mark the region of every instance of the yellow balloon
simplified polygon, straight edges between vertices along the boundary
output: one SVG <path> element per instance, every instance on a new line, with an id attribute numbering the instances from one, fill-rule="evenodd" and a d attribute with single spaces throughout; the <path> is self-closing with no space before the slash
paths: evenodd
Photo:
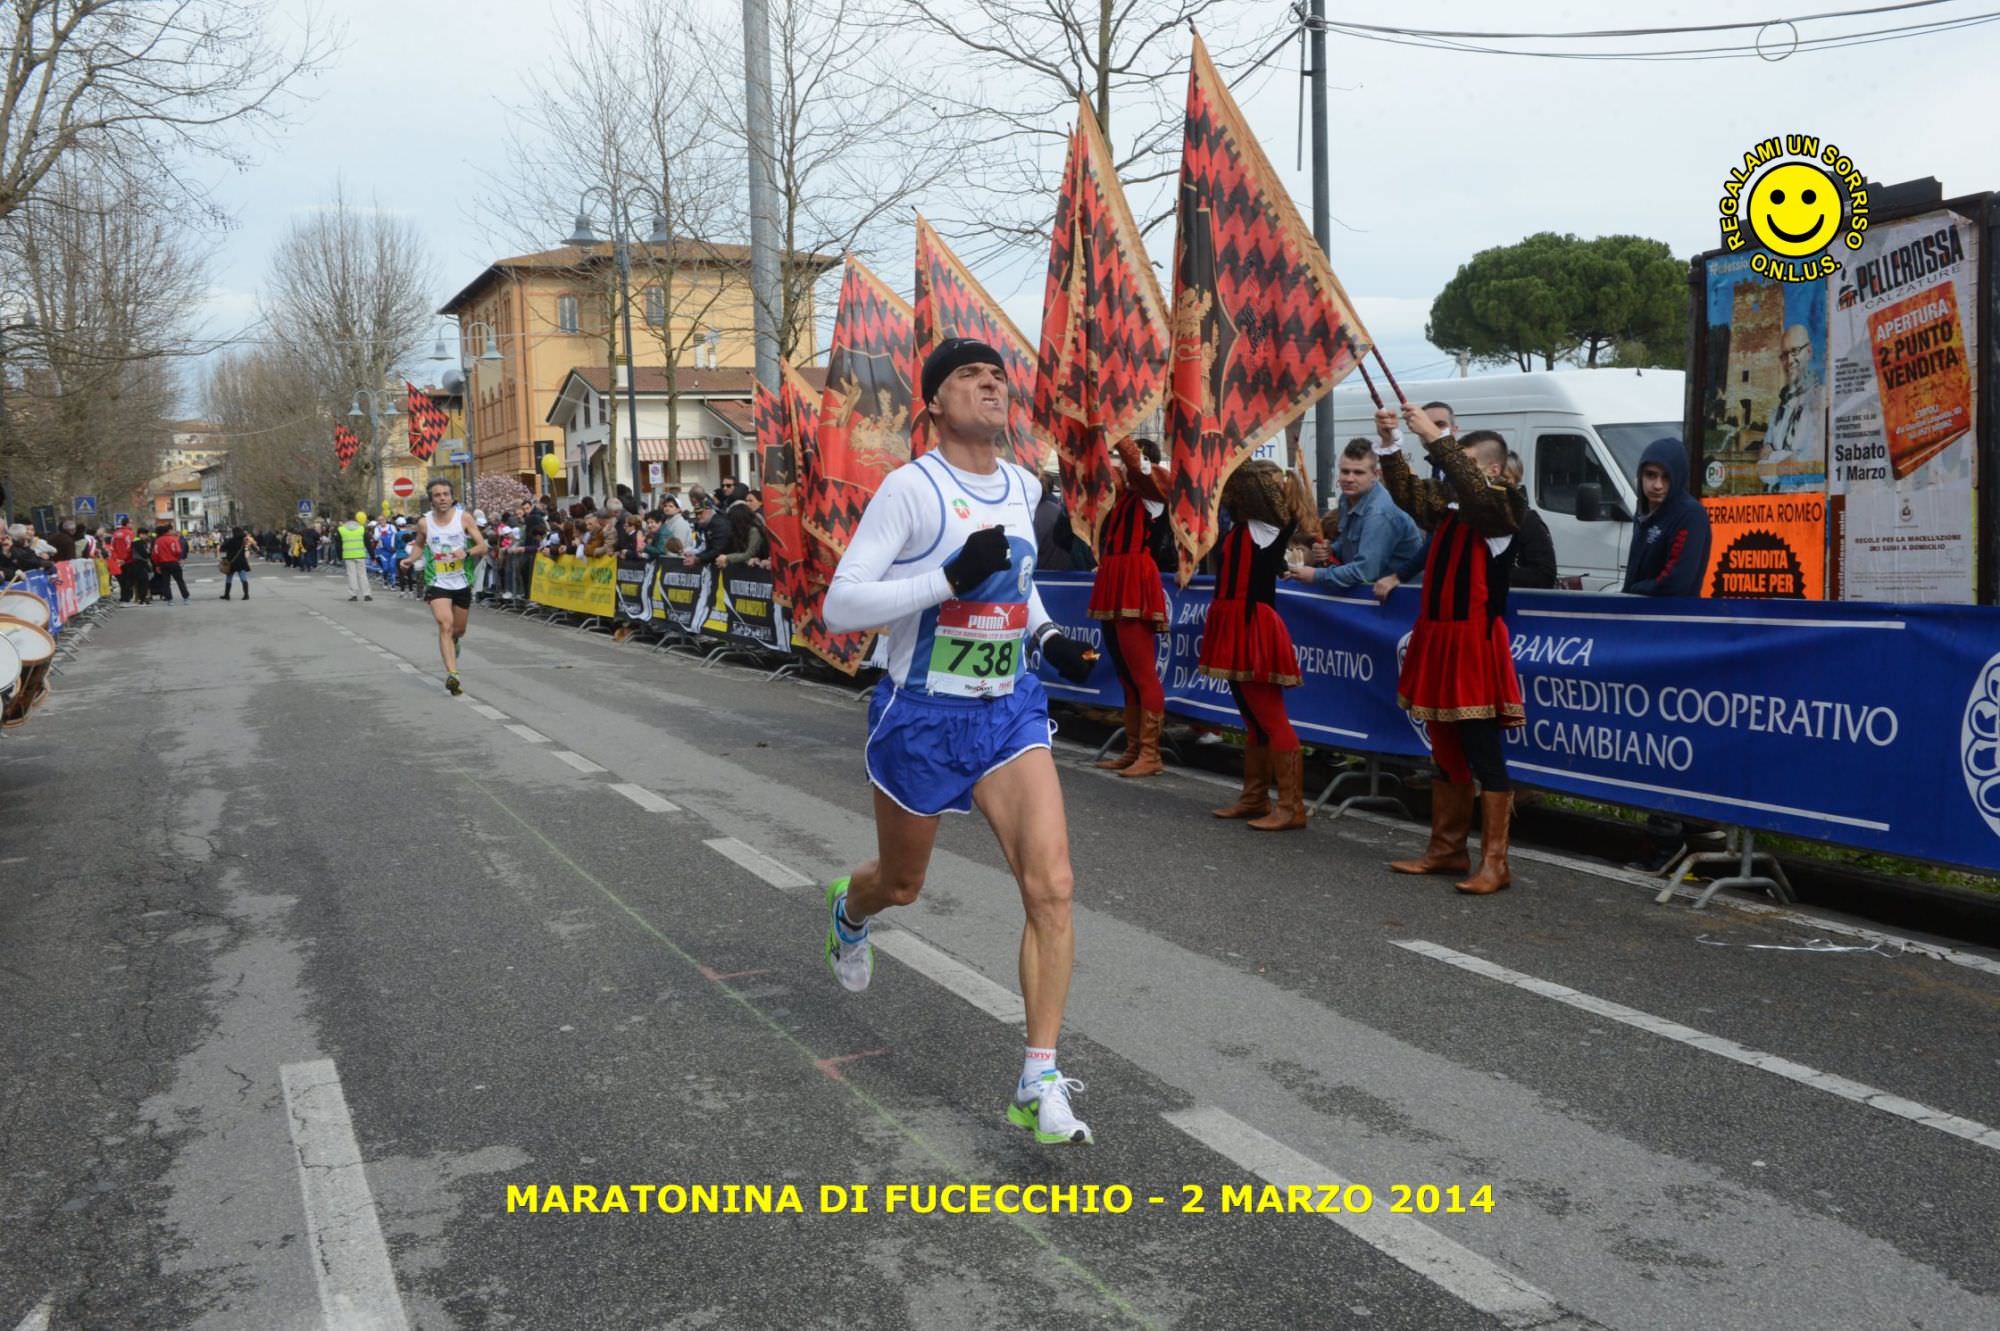
<path id="1" fill-rule="evenodd" d="M 353 517 L 356 522 L 366 522 L 366 513 L 358 510 Z"/>
<path id="2" fill-rule="evenodd" d="M 562 464 L 555 454 L 552 452 L 544 455 L 541 461 L 541 470 L 546 477 L 553 480 L 559 478 L 563 473 Z"/>

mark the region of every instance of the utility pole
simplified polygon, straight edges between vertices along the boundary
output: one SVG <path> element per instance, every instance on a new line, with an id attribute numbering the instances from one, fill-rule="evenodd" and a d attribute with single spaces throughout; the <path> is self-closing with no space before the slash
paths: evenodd
<path id="1" fill-rule="evenodd" d="M 1311 0 L 1308 22 L 1310 60 L 1313 184 L 1313 233 L 1323 253 L 1330 247 L 1330 186 L 1328 80 L 1326 44 L 1326 0 Z M 1314 440 L 1315 474 L 1322 508 L 1336 470 L 1335 424 L 1329 394 L 1320 399 L 1314 409 Z"/>
<path id="2" fill-rule="evenodd" d="M 1461 350 L 1454 354 L 1459 378 L 1464 379 L 1469 376 L 1469 365 L 1471 357 L 1470 352 L 1466 350 Z"/>
<path id="3" fill-rule="evenodd" d="M 766 0 L 743 0 L 746 114 L 748 150 L 756 379 L 772 394 L 781 390 L 776 320 L 782 308 L 781 301 L 775 191 L 771 168 L 773 162 L 768 12 Z"/>

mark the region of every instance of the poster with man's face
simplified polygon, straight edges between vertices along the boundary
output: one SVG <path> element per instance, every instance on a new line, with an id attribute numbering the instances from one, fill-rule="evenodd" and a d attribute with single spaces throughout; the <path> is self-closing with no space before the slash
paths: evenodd
<path id="1" fill-rule="evenodd" d="M 1826 478 L 1826 298 L 1823 283 L 1776 282 L 1753 271 L 1751 254 L 1716 256 L 1707 266 L 1708 356 L 1702 368 L 1703 492 L 1710 495 L 1748 495 L 1823 490 Z"/>

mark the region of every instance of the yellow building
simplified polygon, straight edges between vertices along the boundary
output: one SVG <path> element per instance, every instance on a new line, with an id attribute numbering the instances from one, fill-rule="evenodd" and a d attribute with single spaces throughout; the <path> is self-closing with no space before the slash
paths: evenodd
<path id="1" fill-rule="evenodd" d="M 494 330 L 503 357 L 497 366 L 474 360 L 470 386 L 472 446 L 479 474 L 507 473 L 535 487 L 536 457 L 543 452 L 565 453 L 565 433 L 547 419 L 572 369 L 626 359 L 622 319 L 618 318 L 616 267 L 610 245 L 562 248 L 498 260 L 440 308 L 469 328 L 478 320 Z M 747 368 L 754 365 L 754 315 L 748 246 L 683 243 L 674 247 L 633 244 L 631 285 L 633 338 L 639 367 L 665 367 L 670 348 L 686 368 Z M 795 360 L 804 365 L 815 356 L 814 319 L 809 309 Z M 816 276 L 836 266 L 838 258 L 814 254 L 796 256 L 794 263 Z M 468 338 L 468 353 L 476 358 L 483 339 Z"/>

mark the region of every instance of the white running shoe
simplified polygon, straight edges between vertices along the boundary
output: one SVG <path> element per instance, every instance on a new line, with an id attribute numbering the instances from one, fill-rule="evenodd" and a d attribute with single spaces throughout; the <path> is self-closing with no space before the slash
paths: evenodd
<path id="1" fill-rule="evenodd" d="M 843 930 L 840 919 L 850 880 L 844 877 L 829 884 L 825 897 L 829 910 L 829 924 L 824 947 L 827 963 L 842 986 L 850 992 L 861 992 L 867 988 L 872 977 L 873 949 L 869 936 L 871 921 L 863 921 L 858 939 L 849 941 Z"/>
<path id="2" fill-rule="evenodd" d="M 1069 1101 L 1070 1092 L 1084 1090 L 1083 1081 L 1063 1077 L 1057 1069 L 1044 1073 L 1035 1087 L 1033 1098 L 1023 1102 L 1019 1089 L 1007 1112 L 1008 1119 L 1013 1125 L 1033 1130 L 1037 1142 L 1044 1144 L 1094 1144 L 1094 1137 L 1087 1123 L 1075 1116 Z"/>

